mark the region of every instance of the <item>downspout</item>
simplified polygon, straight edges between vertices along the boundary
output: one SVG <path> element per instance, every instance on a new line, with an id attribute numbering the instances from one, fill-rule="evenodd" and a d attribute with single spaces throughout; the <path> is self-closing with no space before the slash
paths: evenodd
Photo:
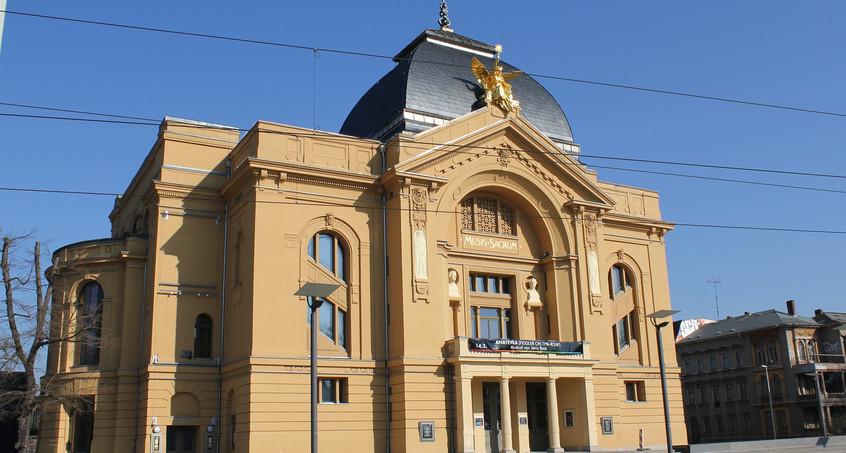
<path id="1" fill-rule="evenodd" d="M 141 305 L 140 328 L 139 354 L 136 381 L 136 409 L 134 438 L 132 444 L 133 451 L 137 451 L 138 432 L 140 425 L 139 419 L 140 411 L 141 375 L 144 345 L 143 341 L 144 333 L 147 279 L 149 244 L 149 233 L 145 239 L 145 258 L 144 263 L 142 296 Z"/>
<path id="2" fill-rule="evenodd" d="M 223 423 L 221 419 L 222 411 L 222 370 L 224 354 L 225 322 L 226 277 L 227 265 L 228 237 L 228 224 L 229 220 L 228 213 L 228 201 L 224 200 L 224 228 L 223 251 L 222 276 L 221 298 L 220 319 L 220 337 L 219 356 L 217 361 L 218 369 L 217 398 L 217 414 L 215 452 L 220 453 L 220 443 Z M 227 159 L 226 163 L 227 175 L 228 179 L 231 167 L 231 161 Z"/>
<path id="3" fill-rule="evenodd" d="M 387 240 L 386 213 L 386 199 L 385 188 L 383 185 L 381 199 L 382 231 L 382 251 L 384 279 L 383 288 L 383 297 L 385 318 L 384 331 L 385 353 L 385 391 L 386 431 L 386 453 L 390 453 L 391 445 L 391 437 L 390 433 L 391 417 L 390 395 L 389 374 L 389 328 L 388 293 L 388 263 Z M 386 153 L 385 144 L 381 143 L 379 147 L 379 151 L 381 155 L 381 175 L 384 176 L 386 169 Z"/>

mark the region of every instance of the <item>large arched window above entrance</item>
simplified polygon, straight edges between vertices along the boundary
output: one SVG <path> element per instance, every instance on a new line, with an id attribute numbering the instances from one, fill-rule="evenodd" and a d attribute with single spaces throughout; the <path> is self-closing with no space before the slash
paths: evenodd
<path id="1" fill-rule="evenodd" d="M 501 201 L 493 198 L 478 196 L 467 198 L 460 203 L 461 209 L 461 215 L 462 229 L 472 231 L 510 235 L 516 235 L 515 218 L 515 210 Z"/>
<path id="2" fill-rule="evenodd" d="M 321 232 L 310 238 L 307 247 L 307 254 L 309 258 L 334 275 L 342 281 L 347 282 L 346 269 L 347 271 L 347 256 L 344 245 L 335 235 L 325 232 Z"/>

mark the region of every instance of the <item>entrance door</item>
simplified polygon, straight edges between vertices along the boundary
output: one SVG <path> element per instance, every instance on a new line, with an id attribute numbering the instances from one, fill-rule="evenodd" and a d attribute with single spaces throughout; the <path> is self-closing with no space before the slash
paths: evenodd
<path id="1" fill-rule="evenodd" d="M 496 453 L 500 452 L 501 438 L 500 388 L 498 383 L 492 382 L 482 382 L 485 440 L 486 453 Z"/>
<path id="2" fill-rule="evenodd" d="M 528 382 L 526 385 L 526 394 L 528 418 L 529 440 L 530 451 L 546 451 L 549 447 L 547 401 L 546 384 Z"/>
<path id="3" fill-rule="evenodd" d="M 195 453 L 196 426 L 168 426 L 166 436 L 166 449 L 167 453 Z"/>

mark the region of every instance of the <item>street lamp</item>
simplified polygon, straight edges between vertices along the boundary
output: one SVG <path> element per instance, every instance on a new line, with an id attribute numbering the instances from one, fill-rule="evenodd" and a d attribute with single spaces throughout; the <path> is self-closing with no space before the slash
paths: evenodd
<path id="1" fill-rule="evenodd" d="M 774 439 L 777 439 L 777 431 L 775 423 L 775 419 L 773 405 L 772 394 L 770 385 L 770 381 L 768 373 L 768 366 L 764 364 L 760 365 L 764 368 L 765 372 L 765 377 L 767 385 L 767 391 L 769 400 L 769 404 L 771 416 L 771 421 L 773 432 Z"/>
<path id="2" fill-rule="evenodd" d="M 660 310 L 646 316 L 656 329 L 657 342 L 661 377 L 663 405 L 664 409 L 664 414 L 666 429 L 667 448 L 668 453 L 673 453 L 669 408 L 664 355 L 664 351 L 660 329 L 668 325 L 669 321 L 658 323 L 657 320 L 669 317 L 679 312 L 679 310 Z"/>
<path id="3" fill-rule="evenodd" d="M 323 303 L 325 298 L 332 294 L 341 285 L 335 284 L 326 284 L 309 282 L 303 285 L 294 295 L 297 296 L 307 296 L 311 314 L 311 323 L 310 366 L 311 388 L 311 424 L 310 428 L 311 434 L 311 453 L 317 453 L 317 394 L 318 390 L 317 381 L 317 322 L 316 311 Z"/>

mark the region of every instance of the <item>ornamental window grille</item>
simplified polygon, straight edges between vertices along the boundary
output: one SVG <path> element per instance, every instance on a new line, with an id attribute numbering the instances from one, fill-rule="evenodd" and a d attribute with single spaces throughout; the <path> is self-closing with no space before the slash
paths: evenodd
<path id="1" fill-rule="evenodd" d="M 507 206 L 502 202 L 493 198 L 481 197 L 471 197 L 461 202 L 462 225 L 462 229 L 466 230 L 490 233 L 495 233 L 507 235 L 516 235 L 515 220 L 515 213 L 513 209 Z"/>

